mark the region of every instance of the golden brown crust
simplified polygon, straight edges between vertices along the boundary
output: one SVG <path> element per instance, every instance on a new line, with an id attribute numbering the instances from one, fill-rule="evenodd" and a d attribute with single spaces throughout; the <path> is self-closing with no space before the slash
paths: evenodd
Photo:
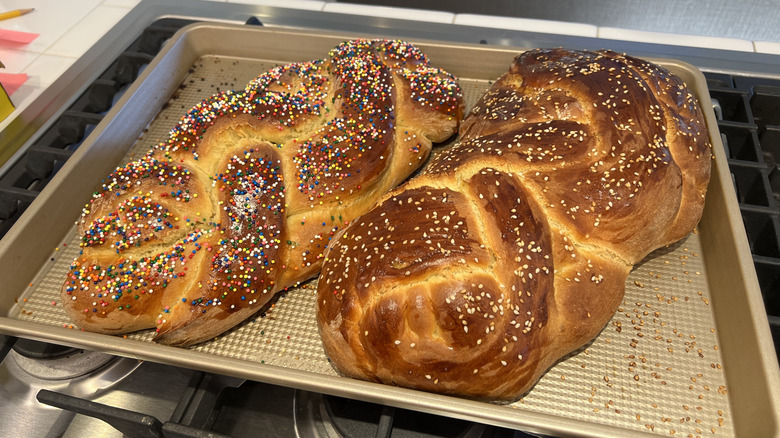
<path id="1" fill-rule="evenodd" d="M 318 322 L 327 354 L 336 368 L 352 377 L 480 399 L 515 400 L 531 388 L 550 366 L 597 335 L 621 303 L 628 273 L 646 254 L 689 233 L 700 217 L 710 168 L 709 145 L 702 114 L 694 98 L 678 79 L 659 66 L 611 52 L 580 52 L 558 49 L 529 51 L 517 57 L 507 73 L 488 90 L 463 123 L 458 144 L 440 154 L 420 175 L 390 193 L 380 204 L 340 232 L 327 253 L 318 288 Z"/>
<path id="2" fill-rule="evenodd" d="M 422 165 L 430 152 L 431 142 L 444 140 L 455 132 L 462 115 L 462 95 L 452 76 L 429 65 L 426 57 L 414 46 L 400 41 L 354 40 L 336 47 L 326 59 L 277 67 L 249 83 L 245 90 L 227 91 L 211 97 L 190 110 L 172 130 L 169 138 L 142 158 L 117 169 L 95 195 L 79 223 L 83 252 L 74 262 L 61 291 L 67 312 L 80 328 L 107 333 L 122 333 L 156 327 L 158 343 L 189 345 L 215 337 L 256 313 L 274 294 L 318 273 L 326 245 L 334 234 Z"/>

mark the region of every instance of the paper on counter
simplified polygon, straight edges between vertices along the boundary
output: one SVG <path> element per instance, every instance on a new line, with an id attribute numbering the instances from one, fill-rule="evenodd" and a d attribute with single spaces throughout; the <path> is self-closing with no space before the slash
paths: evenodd
<path id="1" fill-rule="evenodd" d="M 0 84 L 0 121 L 4 120 L 10 114 L 14 111 L 15 108 L 8 95 Z"/>
<path id="2" fill-rule="evenodd" d="M 0 73 L 0 84 L 4 89 L 9 96 L 14 94 L 26 81 L 28 79 L 28 75 L 25 73 L 19 73 L 15 74 L 11 73 Z"/>
<path id="3" fill-rule="evenodd" d="M 15 43 L 21 45 L 28 44 L 36 39 L 40 35 L 36 33 L 25 32 L 6 29 L 0 29 L 0 41 L 5 42 Z"/>

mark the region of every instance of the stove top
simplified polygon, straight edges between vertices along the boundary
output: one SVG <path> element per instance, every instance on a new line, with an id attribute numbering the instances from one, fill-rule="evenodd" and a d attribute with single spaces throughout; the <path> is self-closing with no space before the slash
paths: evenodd
<path id="1" fill-rule="evenodd" d="M 0 436 L 123 437 L 248 437 L 263 436 L 329 438 L 352 437 L 459 437 L 468 438 L 491 437 L 523 437 L 532 436 L 518 431 L 365 402 L 159 364 L 22 339 L 3 337 L 5 357 L 0 357 Z"/>
<path id="2" fill-rule="evenodd" d="M 236 436 L 277 436 L 346 437 L 381 436 L 390 437 L 516 437 L 531 436 L 522 432 L 396 408 L 170 366 L 3 336 L 0 358 L 0 436 L 63 436 Z M 730 167 L 776 347 L 780 338 L 780 118 L 780 79 L 731 73 L 714 68 L 704 71 L 719 120 L 718 124 L 727 152 Z M 0 237 L 5 234 L 157 52 L 177 30 L 193 21 L 189 19 L 165 18 L 152 22 L 100 75 L 90 80 L 46 126 L 0 174 Z M 500 44 L 494 36 L 482 41 Z M 248 25 L 263 23 L 253 18 Z"/>

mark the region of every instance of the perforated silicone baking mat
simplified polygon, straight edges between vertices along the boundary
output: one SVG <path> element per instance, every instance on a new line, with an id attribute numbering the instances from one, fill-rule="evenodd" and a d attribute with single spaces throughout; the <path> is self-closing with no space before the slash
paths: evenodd
<path id="1" fill-rule="evenodd" d="M 595 340 L 555 365 L 523 399 L 509 405 L 473 402 L 348 379 L 339 376 L 330 365 L 322 349 L 314 317 L 316 279 L 280 294 L 258 315 L 220 337 L 186 350 L 152 343 L 153 330 L 118 337 L 87 334 L 72 326 L 60 305 L 59 290 L 69 266 L 79 249 L 73 226 L 56 246 L 42 249 L 52 254 L 28 285 L 17 294 L 8 318 L 71 331 L 74 344 L 86 344 L 124 355 L 171 362 L 244 377 L 393 404 L 459 417 L 549 433 L 569 433 L 623 436 L 630 433 L 645 433 L 669 436 L 736 436 L 738 429 L 722 349 L 719 344 L 721 325 L 713 310 L 712 282 L 702 240 L 713 238 L 697 231 L 678 243 L 654 252 L 635 268 L 627 281 L 625 298 L 617 313 Z M 125 162 L 139 156 L 164 138 L 185 111 L 218 90 L 240 88 L 260 73 L 283 62 L 274 60 L 207 54 L 197 57 L 188 73 L 124 158 Z M 469 109 L 494 79 L 459 77 Z M 46 338 L 44 327 L 38 337 Z M 75 222 L 76 216 L 64 220 Z"/>

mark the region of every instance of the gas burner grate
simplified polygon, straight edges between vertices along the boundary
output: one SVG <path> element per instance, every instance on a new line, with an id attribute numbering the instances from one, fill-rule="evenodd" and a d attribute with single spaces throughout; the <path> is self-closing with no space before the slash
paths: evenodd
<path id="1" fill-rule="evenodd" d="M 0 177 L 0 238 L 6 233 L 35 198 L 121 96 L 124 92 L 162 48 L 164 43 L 178 30 L 193 21 L 178 19 L 162 19 L 148 26 L 143 32 L 78 98 L 35 142 L 14 165 Z"/>
<path id="2" fill-rule="evenodd" d="M 728 163 L 737 197 L 774 340 L 776 351 L 780 351 L 780 80 L 709 73 L 705 73 L 718 120 L 718 126 L 728 159 Z"/>

